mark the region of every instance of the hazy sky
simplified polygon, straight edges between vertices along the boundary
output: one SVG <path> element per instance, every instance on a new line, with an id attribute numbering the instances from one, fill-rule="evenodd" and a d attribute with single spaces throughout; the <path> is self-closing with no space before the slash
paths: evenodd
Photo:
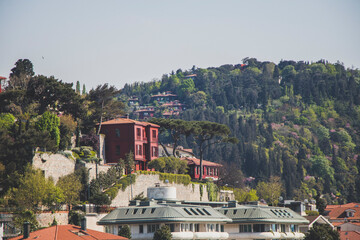
<path id="1" fill-rule="evenodd" d="M 246 57 L 254 57 L 262 61 L 273 61 L 277 64 L 281 59 L 294 60 L 316 61 L 320 59 L 326 59 L 331 62 L 341 61 L 348 67 L 360 68 L 360 0 L 265 0 L 261 1 L 253 0 L 183 0 L 179 1 L 165 0 L 131 0 L 127 1 L 115 0 L 61 0 L 57 1 L 43 0 L 0 0 L 0 75 L 7 77 L 17 60 L 27 58 L 31 60 L 36 74 L 51 75 L 66 82 L 76 82 L 85 83 L 88 90 L 100 84 L 108 83 L 120 89 L 126 83 L 138 81 L 149 81 L 179 68 L 190 69 L 193 65 L 204 68 L 226 64 L 236 64 Z"/>

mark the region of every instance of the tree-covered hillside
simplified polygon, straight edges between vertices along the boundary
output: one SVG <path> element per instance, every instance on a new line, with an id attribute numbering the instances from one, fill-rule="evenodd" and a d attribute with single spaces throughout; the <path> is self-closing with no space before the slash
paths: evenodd
<path id="1" fill-rule="evenodd" d="M 137 96 L 141 104 L 148 104 L 151 100 L 151 95 L 166 91 L 171 91 L 179 96 L 179 100 L 187 105 L 187 110 L 177 117 L 187 120 L 203 120 L 212 121 L 228 125 L 233 135 L 239 139 L 239 144 L 213 145 L 205 151 L 204 159 L 222 163 L 240 169 L 245 177 L 253 177 L 255 182 L 268 180 L 272 176 L 280 176 L 284 185 L 283 194 L 284 198 L 293 198 L 303 200 L 323 193 L 328 202 L 339 203 L 350 201 L 360 201 L 360 70 L 346 69 L 342 63 L 332 64 L 322 60 L 315 63 L 288 61 L 281 61 L 278 65 L 271 62 L 260 62 L 252 58 L 243 59 L 243 64 L 233 65 L 226 65 L 204 69 L 194 67 L 187 71 L 178 70 L 168 75 L 163 75 L 162 80 L 145 83 L 137 83 L 125 86 L 121 91 L 121 99 Z M 191 138 L 182 138 L 182 145 L 196 149 Z M 242 185 L 242 181 L 226 183 L 230 185 Z"/>

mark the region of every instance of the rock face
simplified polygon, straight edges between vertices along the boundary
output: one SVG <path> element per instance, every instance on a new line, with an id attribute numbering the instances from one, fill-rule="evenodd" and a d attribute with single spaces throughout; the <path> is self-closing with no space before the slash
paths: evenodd
<path id="1" fill-rule="evenodd" d="M 53 178 L 55 185 L 56 183 L 60 177 L 73 173 L 75 169 L 75 160 L 70 159 L 60 154 L 37 153 L 36 153 L 33 159 L 33 167 L 39 169 L 43 171 L 46 178 L 51 177 Z"/>
<path id="2" fill-rule="evenodd" d="M 64 225 L 68 224 L 68 211 L 60 211 L 52 212 L 48 211 L 50 212 L 45 212 L 37 213 L 36 216 L 36 220 L 38 221 L 39 225 L 39 227 L 47 227 L 51 225 L 55 219 L 59 226 L 60 225 Z"/>
<path id="3" fill-rule="evenodd" d="M 137 175 L 135 183 L 128 187 L 123 191 L 120 189 L 116 197 L 112 201 L 111 205 L 116 207 L 123 206 L 128 206 L 130 199 L 131 201 L 131 194 L 133 199 L 137 195 L 143 193 L 145 197 L 147 194 L 147 189 L 150 187 L 154 187 L 160 184 L 161 187 L 176 187 L 176 196 L 177 200 L 196 201 L 208 201 L 206 186 L 203 186 L 203 195 L 201 198 L 200 189 L 200 184 L 190 184 L 186 186 L 182 184 L 168 183 L 163 183 L 163 181 L 159 179 L 159 175 Z"/>
<path id="4" fill-rule="evenodd" d="M 112 166 L 107 165 L 103 165 L 92 163 L 84 163 L 76 164 L 76 160 L 68 158 L 61 154 L 40 153 L 36 153 L 33 159 L 33 166 L 34 168 L 42 170 L 46 178 L 51 177 L 53 178 L 55 185 L 59 178 L 66 175 L 73 173 L 76 169 L 83 166 L 89 169 L 89 175 L 90 181 L 96 177 L 96 168 L 99 175 L 100 172 L 106 172 Z"/>

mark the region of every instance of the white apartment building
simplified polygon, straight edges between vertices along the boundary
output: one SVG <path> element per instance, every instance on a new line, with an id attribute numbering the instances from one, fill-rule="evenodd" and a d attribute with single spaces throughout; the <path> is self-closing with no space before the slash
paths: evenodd
<path id="1" fill-rule="evenodd" d="M 173 239 L 236 239 L 251 240 L 300 239 L 304 239 L 304 234 L 299 231 L 299 225 L 310 222 L 288 208 L 251 205 L 239 205 L 234 201 L 229 202 L 227 207 L 214 208 L 205 203 L 185 204 L 176 201 L 176 190 L 172 187 L 148 188 L 148 197 L 152 200 L 143 202 L 137 201 L 131 201 L 129 206 L 125 207 L 119 207 L 100 220 L 97 224 L 104 226 L 105 232 L 114 234 L 118 234 L 119 230 L 125 225 L 129 225 L 132 235 L 132 239 L 137 240 L 153 239 L 154 232 L 164 225 L 168 225 L 171 231 Z"/>

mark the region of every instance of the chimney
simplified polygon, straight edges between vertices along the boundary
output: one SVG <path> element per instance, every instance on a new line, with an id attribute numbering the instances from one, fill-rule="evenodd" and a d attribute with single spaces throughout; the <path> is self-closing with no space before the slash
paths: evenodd
<path id="1" fill-rule="evenodd" d="M 28 222 L 24 222 L 23 227 L 24 228 L 23 231 L 23 238 L 25 239 L 29 238 L 30 232 L 30 223 Z"/>
<path id="2" fill-rule="evenodd" d="M 81 230 L 86 231 L 86 219 L 84 216 L 81 220 Z"/>
<path id="3" fill-rule="evenodd" d="M 125 118 L 128 119 L 129 119 L 129 114 L 125 114 Z"/>

